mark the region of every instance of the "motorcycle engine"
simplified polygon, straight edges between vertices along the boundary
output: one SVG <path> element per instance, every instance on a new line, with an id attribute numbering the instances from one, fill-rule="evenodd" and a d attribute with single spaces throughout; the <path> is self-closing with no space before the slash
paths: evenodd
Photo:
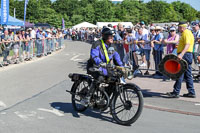
<path id="1" fill-rule="evenodd" d="M 107 99 L 106 101 L 103 97 L 103 99 L 101 98 L 99 99 L 97 99 L 96 102 L 97 108 L 101 109 L 102 108 L 106 107 L 107 103 Z"/>

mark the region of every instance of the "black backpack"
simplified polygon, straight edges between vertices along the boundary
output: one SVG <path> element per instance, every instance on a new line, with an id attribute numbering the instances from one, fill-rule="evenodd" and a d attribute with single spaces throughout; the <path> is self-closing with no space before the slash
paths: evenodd
<path id="1" fill-rule="evenodd" d="M 88 58 L 86 69 L 87 69 L 87 73 L 89 74 L 93 73 L 88 69 L 94 67 L 95 63 L 94 59 L 90 56 L 89 60 Z M 104 53 L 101 42 L 99 39 L 98 41 L 97 41 L 93 44 L 92 45 L 91 49 L 94 49 L 98 46 L 100 46 L 100 49 L 102 53 Z"/>

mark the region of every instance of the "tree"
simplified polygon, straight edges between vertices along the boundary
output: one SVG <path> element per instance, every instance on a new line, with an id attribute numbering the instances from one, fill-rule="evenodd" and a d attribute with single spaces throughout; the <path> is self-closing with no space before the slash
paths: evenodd
<path id="1" fill-rule="evenodd" d="M 99 1 L 97 0 L 95 1 L 94 1 L 93 5 L 95 12 L 95 18 L 94 23 L 99 22 L 97 21 L 102 22 L 107 22 L 113 19 L 114 12 L 113 9 L 113 4 L 108 0 L 103 0 Z"/>
<path id="2" fill-rule="evenodd" d="M 67 16 L 72 17 L 74 12 L 74 10 L 76 10 L 80 7 L 79 4 L 79 0 L 55 0 L 57 1 L 53 2 L 52 8 L 57 12 L 62 14 L 66 14 Z"/>
<path id="3" fill-rule="evenodd" d="M 73 25 L 75 25 L 79 23 L 83 22 L 84 18 L 82 15 L 74 15 L 71 17 L 71 21 Z"/>
<path id="4" fill-rule="evenodd" d="M 139 2 L 134 0 L 124 0 L 121 5 L 121 8 L 126 12 L 124 20 L 126 21 L 130 21 L 134 23 L 136 23 L 141 20 L 138 20 L 141 18 L 139 18 L 140 16 L 140 9 L 143 7 L 141 7 Z"/>
<path id="5" fill-rule="evenodd" d="M 38 0 L 38 1 L 40 5 L 40 7 L 44 7 L 45 8 L 53 6 L 52 5 L 52 4 L 51 0 Z M 31 1 L 33 0 L 29 0 L 29 2 Z"/>
<path id="6" fill-rule="evenodd" d="M 197 14 L 197 19 L 199 19 L 200 21 L 200 11 L 198 11 Z"/>
<path id="7" fill-rule="evenodd" d="M 179 17 L 179 21 L 184 20 L 188 21 L 192 21 L 196 19 L 197 11 L 188 4 L 180 2 L 181 1 L 177 1 L 170 4 L 174 7 L 174 9 L 178 15 L 182 17 Z"/>
<path id="8" fill-rule="evenodd" d="M 152 0 L 147 3 L 139 2 L 135 0 L 125 0 L 120 4 L 114 4 L 109 0 L 57 0 L 53 2 L 50 0 L 29 0 L 27 8 L 26 20 L 35 23 L 39 22 L 48 23 L 53 26 L 60 27 L 62 18 L 64 18 L 66 27 L 74 25 L 84 21 L 95 23 L 99 21 L 106 22 L 115 21 L 119 22 L 120 21 L 127 21 L 137 23 L 142 20 L 146 23 L 157 22 L 185 21 L 192 21 L 200 18 L 200 12 L 197 11 L 189 5 L 185 3 L 179 1 L 173 2 L 170 4 L 166 2 L 158 0 Z M 16 18 L 23 20 L 24 18 L 24 0 L 10 0 L 10 15 L 13 16 L 13 11 L 16 7 Z"/>

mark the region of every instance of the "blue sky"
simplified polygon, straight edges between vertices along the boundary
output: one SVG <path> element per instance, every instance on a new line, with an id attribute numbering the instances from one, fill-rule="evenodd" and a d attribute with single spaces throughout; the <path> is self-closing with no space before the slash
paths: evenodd
<path id="1" fill-rule="evenodd" d="M 184 2 L 191 5 L 193 7 L 197 10 L 200 11 L 200 0 L 180 0 L 179 1 Z M 170 3 L 176 1 L 177 1 L 179 0 L 164 0 L 162 0 L 167 2 Z M 147 2 L 152 0 L 144 0 L 144 2 Z"/>

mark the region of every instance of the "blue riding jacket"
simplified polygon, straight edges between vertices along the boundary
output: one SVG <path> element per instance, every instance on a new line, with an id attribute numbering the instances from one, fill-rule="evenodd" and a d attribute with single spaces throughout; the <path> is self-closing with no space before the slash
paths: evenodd
<path id="1" fill-rule="evenodd" d="M 98 41 L 94 44 L 92 46 L 90 54 L 91 57 L 94 61 L 97 66 L 101 63 L 106 63 L 106 58 L 104 54 L 102 45 L 100 40 Z M 113 60 L 115 63 L 115 65 L 122 66 L 123 66 L 123 64 L 118 53 L 115 50 L 114 53 L 110 54 L 108 54 L 110 60 Z M 104 68 L 100 68 L 100 72 L 101 70 L 105 76 L 106 75 L 108 74 L 106 69 Z M 107 44 L 104 43 L 107 50 L 108 52 L 108 48 L 109 48 Z"/>

